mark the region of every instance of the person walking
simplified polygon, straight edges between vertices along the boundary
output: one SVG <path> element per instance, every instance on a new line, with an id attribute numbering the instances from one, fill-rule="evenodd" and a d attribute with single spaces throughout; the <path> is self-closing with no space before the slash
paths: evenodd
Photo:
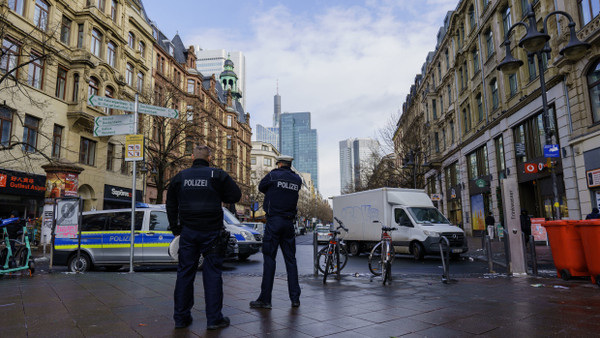
<path id="1" fill-rule="evenodd" d="M 529 242 L 529 238 L 532 234 L 531 229 L 531 220 L 528 214 L 526 209 L 522 209 L 521 211 L 520 220 L 521 229 L 524 234 L 525 234 L 525 242 L 527 243 Z"/>
<path id="2" fill-rule="evenodd" d="M 184 328 L 192 324 L 191 310 L 194 304 L 194 283 L 199 262 L 200 255 L 204 256 L 202 275 L 205 299 L 205 309 L 207 321 L 207 329 L 213 330 L 229 326 L 230 320 L 222 315 L 223 298 L 222 275 L 222 267 L 228 239 L 228 235 L 223 226 L 223 216 L 222 203 L 235 203 L 241 199 L 241 190 L 232 178 L 223 170 L 209 166 L 211 159 L 211 150 L 208 146 L 200 145 L 193 148 L 193 163 L 191 168 L 183 170 L 173 177 L 170 183 L 167 194 L 166 207 L 170 228 L 174 235 L 180 235 L 179 241 L 177 278 L 174 293 L 174 319 L 176 328 Z"/>
<path id="3" fill-rule="evenodd" d="M 292 156 L 279 156 L 276 161 L 277 168 L 268 173 L 261 181 L 259 185 L 259 191 L 265 194 L 263 205 L 263 209 L 266 213 L 267 219 L 263 240 L 262 249 L 264 259 L 261 292 L 257 300 L 250 302 L 250 308 L 258 308 L 271 309 L 271 305 L 273 284 L 276 267 L 276 253 L 280 246 L 286 266 L 289 297 L 292 307 L 300 307 L 299 297 L 301 292 L 298 279 L 298 274 L 295 254 L 296 252 L 294 221 L 297 211 L 297 204 L 302 178 L 291 170 Z"/>
<path id="4" fill-rule="evenodd" d="M 488 234 L 493 240 L 495 231 L 494 232 L 495 226 L 495 219 L 491 210 L 490 212 L 489 210 L 488 215 L 485 219 L 486 228 L 488 232 Z"/>
<path id="5" fill-rule="evenodd" d="M 593 209 L 592 207 L 592 212 L 586 216 L 586 220 L 595 219 L 600 219 L 600 216 L 599 209 L 595 207 Z"/>

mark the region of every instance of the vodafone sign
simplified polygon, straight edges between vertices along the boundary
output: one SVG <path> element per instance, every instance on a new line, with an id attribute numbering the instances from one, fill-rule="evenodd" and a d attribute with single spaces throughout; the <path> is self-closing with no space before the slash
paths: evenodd
<path id="1" fill-rule="evenodd" d="M 538 167 L 536 163 L 525 163 L 524 167 L 525 171 L 525 173 L 537 173 L 538 171 Z"/>

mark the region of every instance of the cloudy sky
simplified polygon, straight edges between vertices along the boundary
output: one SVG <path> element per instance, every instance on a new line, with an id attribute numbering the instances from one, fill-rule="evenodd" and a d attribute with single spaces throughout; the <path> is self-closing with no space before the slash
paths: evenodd
<path id="1" fill-rule="evenodd" d="M 397 114 L 415 77 L 419 73 L 428 52 L 434 50 L 438 31 L 447 12 L 455 9 L 458 0 L 224 0 L 217 1 L 194 0 L 145 0 L 144 4 L 148 15 L 170 39 L 178 32 L 185 45 L 200 45 L 204 50 L 219 49 L 244 52 L 246 59 L 246 109 L 251 115 L 252 129 L 258 124 L 272 126 L 273 97 L 276 93 L 278 80 L 283 112 L 312 112 L 312 128 L 318 130 L 319 174 L 319 188 L 324 198 L 340 194 L 339 156 L 339 141 L 349 138 L 379 138 L 378 132 L 392 116 Z"/>

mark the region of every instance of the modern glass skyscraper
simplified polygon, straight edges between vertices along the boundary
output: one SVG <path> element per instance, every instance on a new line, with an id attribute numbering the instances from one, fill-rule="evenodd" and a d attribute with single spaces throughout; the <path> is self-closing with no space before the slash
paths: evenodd
<path id="1" fill-rule="evenodd" d="M 262 126 L 261 124 L 257 124 L 256 127 L 256 134 L 255 132 L 256 141 L 269 143 L 274 146 L 279 151 L 279 128 L 267 127 Z"/>
<path id="2" fill-rule="evenodd" d="M 362 186 L 366 183 L 367 178 L 374 163 L 374 157 L 379 151 L 380 146 L 378 140 L 368 139 L 348 139 L 339 142 L 340 153 L 340 183 L 341 193 L 346 193 L 354 191 L 357 187 Z"/>
<path id="3" fill-rule="evenodd" d="M 310 173 L 315 186 L 318 190 L 318 163 L 317 140 L 317 129 L 311 129 L 311 112 L 298 112 L 296 113 L 283 113 L 280 115 L 279 132 L 279 137 L 281 145 L 280 151 L 282 155 L 290 155 L 294 157 L 294 166 L 298 171 Z"/>

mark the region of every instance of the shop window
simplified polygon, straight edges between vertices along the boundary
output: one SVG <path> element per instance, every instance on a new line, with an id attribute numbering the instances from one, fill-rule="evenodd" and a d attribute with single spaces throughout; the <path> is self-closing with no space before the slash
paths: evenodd
<path id="1" fill-rule="evenodd" d="M 469 178 L 471 180 L 476 179 L 480 177 L 489 175 L 488 161 L 487 150 L 487 146 L 484 145 L 468 155 L 467 156 L 467 162 Z"/>
<path id="2" fill-rule="evenodd" d="M 540 112 L 514 128 L 513 130 L 515 139 L 515 147 L 524 147 L 525 153 L 520 155 L 518 149 L 514 149 L 517 153 L 517 162 L 521 163 L 525 162 L 529 159 L 539 158 L 543 157 L 543 148 L 546 143 L 546 136 L 543 124 L 543 114 Z M 548 109 L 550 129 L 555 130 L 556 122 L 554 106 L 550 106 Z"/>

